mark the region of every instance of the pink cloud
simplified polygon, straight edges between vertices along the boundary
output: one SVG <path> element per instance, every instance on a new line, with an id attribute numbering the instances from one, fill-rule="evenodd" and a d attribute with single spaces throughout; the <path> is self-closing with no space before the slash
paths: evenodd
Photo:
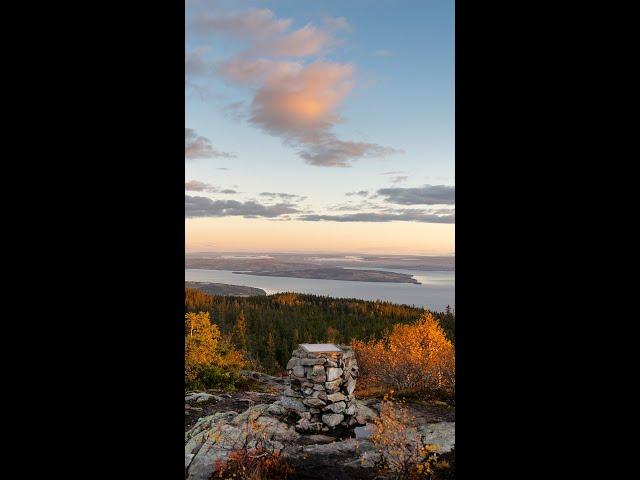
<path id="1" fill-rule="evenodd" d="M 280 137 L 288 144 L 296 148 L 303 159 L 311 165 L 341 167 L 349 166 L 352 161 L 360 158 L 385 157 L 401 151 L 372 143 L 340 140 L 331 132 L 336 123 L 342 120 L 338 110 L 355 85 L 355 66 L 348 63 L 336 63 L 317 60 L 307 63 L 306 59 L 324 52 L 338 42 L 330 32 L 350 28 L 345 18 L 325 19 L 325 30 L 309 24 L 288 34 L 291 20 L 280 20 L 268 9 L 243 11 L 213 17 L 205 16 L 193 23 L 198 31 L 229 35 L 247 42 L 247 49 L 216 65 L 215 72 L 231 84 L 250 88 L 254 94 L 249 108 L 248 121 L 270 134 Z M 287 56 L 298 60 L 286 60 Z M 196 70 L 203 70 L 198 64 Z"/>

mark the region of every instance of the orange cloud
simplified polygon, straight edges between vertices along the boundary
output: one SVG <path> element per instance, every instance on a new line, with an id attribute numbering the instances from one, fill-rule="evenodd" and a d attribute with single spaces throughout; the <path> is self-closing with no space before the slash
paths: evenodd
<path id="1" fill-rule="evenodd" d="M 251 9 L 245 12 L 220 15 L 214 18 L 207 16 L 197 19 L 194 23 L 197 32 L 203 33 L 226 34 L 243 40 L 249 44 L 247 49 L 217 65 L 214 71 L 231 83 L 252 88 L 254 93 L 248 117 L 250 122 L 272 135 L 279 136 L 288 144 L 297 148 L 301 157 L 309 164 L 320 166 L 345 167 L 358 158 L 383 157 L 402 151 L 372 143 L 338 140 L 331 131 L 335 124 L 341 120 L 338 110 L 355 85 L 355 68 L 352 64 L 327 62 L 318 60 L 306 64 L 302 59 L 321 53 L 338 42 L 330 32 L 349 29 L 345 18 L 324 20 L 328 30 L 309 25 L 289 33 L 290 20 L 278 20 L 270 10 Z M 286 57 L 299 59 L 286 61 Z"/>

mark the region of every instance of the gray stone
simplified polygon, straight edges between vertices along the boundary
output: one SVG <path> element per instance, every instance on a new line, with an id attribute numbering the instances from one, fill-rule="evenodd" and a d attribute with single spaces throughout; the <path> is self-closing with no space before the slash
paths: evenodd
<path id="1" fill-rule="evenodd" d="M 318 398 L 313 397 L 309 397 L 309 398 L 302 399 L 304 404 L 312 407 L 325 406 L 326 404 L 324 401 Z"/>
<path id="2" fill-rule="evenodd" d="M 348 398 L 343 394 L 339 392 L 335 393 L 334 393 L 327 395 L 327 399 L 332 402 L 344 401 Z"/>
<path id="3" fill-rule="evenodd" d="M 347 415 L 351 416 L 355 414 L 356 410 L 356 406 L 354 404 L 350 404 L 346 409 L 344 413 Z"/>
<path id="4" fill-rule="evenodd" d="M 438 446 L 438 453 L 445 453 L 451 451 L 455 444 L 455 422 L 439 422 L 420 426 L 418 430 L 419 434 L 423 435 L 426 443 L 436 445 Z"/>
<path id="5" fill-rule="evenodd" d="M 324 362 L 325 367 L 338 367 L 338 363 L 332 360 L 328 359 Z"/>
<path id="6" fill-rule="evenodd" d="M 296 365 L 293 369 L 293 375 L 297 376 L 298 377 L 304 377 L 305 373 L 305 371 L 304 367 L 300 365 Z"/>
<path id="7" fill-rule="evenodd" d="M 332 403 L 328 405 L 324 408 L 325 411 L 329 410 L 334 412 L 335 413 L 339 413 L 343 412 L 346 408 L 346 406 L 345 402 L 341 401 L 336 403 Z"/>
<path id="8" fill-rule="evenodd" d="M 354 432 L 356 437 L 356 439 L 370 439 L 372 436 L 375 430 L 375 426 L 371 424 L 367 424 L 364 426 L 359 426 L 354 428 Z"/>
<path id="9" fill-rule="evenodd" d="M 305 405 L 300 401 L 291 397 L 283 396 L 280 401 L 283 408 L 296 411 L 301 412 L 305 411 L 306 409 Z"/>
<path id="10" fill-rule="evenodd" d="M 200 402 L 204 402 L 214 398 L 215 396 L 211 394 L 209 394 L 205 392 L 196 392 L 185 396 L 185 402 L 190 402 L 194 401 L 200 403 Z"/>
<path id="11" fill-rule="evenodd" d="M 286 396 L 290 397 L 299 398 L 303 396 L 298 392 L 293 390 L 289 387 L 288 387 L 284 390 L 283 394 Z"/>
<path id="12" fill-rule="evenodd" d="M 326 402 L 328 401 L 328 395 L 323 391 L 314 391 L 312 397 L 321 399 L 322 400 Z"/>
<path id="13" fill-rule="evenodd" d="M 286 369 L 289 370 L 293 369 L 296 366 L 300 365 L 300 360 L 295 357 L 292 357 L 288 362 L 286 366 Z"/>
<path id="14" fill-rule="evenodd" d="M 337 379 L 332 381 L 325 382 L 324 387 L 325 385 L 326 390 L 330 390 L 337 389 L 340 385 L 342 383 L 342 379 L 340 378 Z"/>
<path id="15" fill-rule="evenodd" d="M 271 415 L 284 415 L 286 412 L 284 408 L 278 400 L 271 405 L 269 407 L 265 412 Z"/>
<path id="16" fill-rule="evenodd" d="M 356 409 L 355 413 L 357 418 L 363 419 L 365 421 L 358 423 L 366 423 L 367 421 L 371 421 L 377 417 L 378 415 L 374 410 L 364 405 L 357 400 L 355 400 L 354 405 Z"/>
<path id="17" fill-rule="evenodd" d="M 340 378 L 343 372 L 344 371 L 340 368 L 328 367 L 326 370 L 327 382 L 330 382 Z"/>
<path id="18" fill-rule="evenodd" d="M 300 365 L 309 366 L 323 365 L 325 363 L 325 359 L 321 358 L 309 358 L 307 359 L 300 359 L 299 362 Z"/>
<path id="19" fill-rule="evenodd" d="M 322 419 L 323 423 L 327 425 L 329 427 L 333 427 L 341 423 L 344 419 L 344 415 L 340 414 L 332 413 L 334 414 L 326 414 L 322 415 Z"/>
<path id="20" fill-rule="evenodd" d="M 315 390 L 319 390 L 324 391 L 325 389 L 324 385 L 322 384 L 314 384 L 313 389 Z"/>

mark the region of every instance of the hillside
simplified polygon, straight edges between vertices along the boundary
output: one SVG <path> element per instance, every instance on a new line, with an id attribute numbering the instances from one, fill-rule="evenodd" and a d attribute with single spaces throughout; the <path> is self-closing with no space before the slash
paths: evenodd
<path id="1" fill-rule="evenodd" d="M 223 334 L 232 334 L 241 312 L 246 321 L 246 348 L 251 358 L 267 373 L 276 373 L 284 369 L 292 351 L 301 343 L 324 342 L 349 343 L 353 340 L 379 338 L 394 325 L 400 323 L 414 323 L 425 309 L 385 302 L 377 302 L 354 299 L 341 299 L 314 295 L 291 293 L 249 297 L 225 296 L 211 296 L 200 291 L 187 288 L 185 296 L 185 307 L 187 312 L 208 312 Z M 455 341 L 455 315 L 450 312 L 433 312 L 450 340 Z"/>

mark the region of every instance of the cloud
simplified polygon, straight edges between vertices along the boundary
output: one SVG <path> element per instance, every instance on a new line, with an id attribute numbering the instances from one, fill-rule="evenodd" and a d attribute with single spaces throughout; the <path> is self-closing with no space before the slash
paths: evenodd
<path id="1" fill-rule="evenodd" d="M 204 13 L 196 17 L 192 23 L 192 29 L 196 34 L 207 35 L 226 35 L 248 44 L 249 48 L 243 55 L 268 55 L 298 57 L 302 57 L 320 53 L 333 44 L 334 40 L 330 34 L 309 24 L 290 33 L 286 32 L 292 24 L 292 19 L 277 19 L 274 12 L 268 9 L 250 9 L 246 11 L 218 14 L 214 16 Z M 338 19 L 331 26 L 336 26 L 345 24 Z"/>
<path id="2" fill-rule="evenodd" d="M 423 187 L 409 188 L 403 188 L 399 187 L 391 188 L 385 188 L 377 190 L 377 195 L 384 197 L 387 202 L 404 205 L 420 205 L 455 204 L 455 187 L 443 185 L 424 185 Z"/>
<path id="3" fill-rule="evenodd" d="M 294 194 L 284 193 L 266 192 L 262 192 L 258 195 L 265 197 L 273 199 L 275 198 L 279 198 L 283 200 L 296 201 L 303 201 L 308 197 Z"/>
<path id="4" fill-rule="evenodd" d="M 362 158 L 383 158 L 404 152 L 401 150 L 372 143 L 343 141 L 338 140 L 331 135 L 327 135 L 325 139 L 317 143 L 306 146 L 299 152 L 300 156 L 305 159 L 307 163 L 317 166 L 340 167 L 346 167 L 350 166 L 351 161 Z"/>
<path id="5" fill-rule="evenodd" d="M 366 212 L 338 215 L 324 215 L 312 214 L 302 215 L 296 218 L 303 221 L 323 221 L 346 222 L 378 222 L 407 221 L 427 223 L 442 223 L 451 224 L 455 223 L 455 213 L 440 215 L 434 213 L 416 210 L 417 211 L 406 211 L 399 213 L 390 213 Z"/>
<path id="6" fill-rule="evenodd" d="M 399 175 L 401 176 L 396 176 L 391 179 L 390 180 L 391 183 L 396 184 L 402 183 L 408 180 L 409 177 L 405 175 Z"/>
<path id="7" fill-rule="evenodd" d="M 268 39 L 283 32 L 288 29 L 291 23 L 291 19 L 277 19 L 272 11 L 268 9 L 258 9 L 252 8 L 246 11 L 240 12 L 218 13 L 214 16 L 205 12 L 195 18 L 191 25 L 194 32 L 201 34 L 226 34 L 242 40 L 249 39 L 257 41 Z"/>
<path id="8" fill-rule="evenodd" d="M 210 140 L 205 137 L 198 135 L 195 130 L 189 128 L 185 128 L 185 159 L 214 158 L 238 158 L 235 154 L 220 151 L 214 148 L 211 143 Z"/>
<path id="9" fill-rule="evenodd" d="M 206 14 L 197 17 L 192 24 L 195 31 L 202 34 L 225 35 L 245 43 L 245 49 L 216 64 L 213 70 L 229 84 L 250 89 L 253 95 L 251 102 L 245 107 L 239 104 L 232 109 L 232 113 L 239 113 L 235 118 L 246 118 L 252 124 L 269 134 L 283 139 L 286 144 L 296 149 L 301 158 L 310 165 L 330 167 L 349 167 L 353 161 L 365 158 L 383 158 L 403 152 L 398 149 L 371 143 L 338 139 L 332 131 L 335 125 L 343 120 L 339 113 L 340 107 L 355 85 L 355 66 L 348 63 L 339 63 L 316 60 L 309 63 L 306 59 L 323 53 L 338 42 L 332 33 L 349 28 L 345 18 L 325 19 L 325 30 L 309 24 L 290 33 L 291 19 L 278 19 L 269 9 L 250 9 L 243 12 L 226 13 L 213 17 Z M 209 72 L 194 52 L 190 61 L 191 69 L 195 72 Z"/>
<path id="10" fill-rule="evenodd" d="M 362 190 L 360 191 L 348 192 L 344 195 L 348 196 L 352 196 L 356 195 L 365 197 L 368 196 L 369 192 L 366 190 Z"/>
<path id="11" fill-rule="evenodd" d="M 206 197 L 185 195 L 185 218 L 212 217 L 241 216 L 248 218 L 255 218 L 259 217 L 268 218 L 274 218 L 299 212 L 292 204 L 281 203 L 274 205 L 263 205 L 253 201 L 242 202 L 234 200 L 213 200 Z"/>
<path id="12" fill-rule="evenodd" d="M 192 181 L 185 182 L 185 191 L 204 192 L 213 193 L 232 194 L 239 193 L 233 189 L 220 189 L 220 188 L 207 183 L 195 180 L 190 180 Z"/>
<path id="13" fill-rule="evenodd" d="M 379 175 L 394 175 L 405 174 L 408 172 L 404 171 L 387 171 L 389 172 L 384 172 Z"/>

